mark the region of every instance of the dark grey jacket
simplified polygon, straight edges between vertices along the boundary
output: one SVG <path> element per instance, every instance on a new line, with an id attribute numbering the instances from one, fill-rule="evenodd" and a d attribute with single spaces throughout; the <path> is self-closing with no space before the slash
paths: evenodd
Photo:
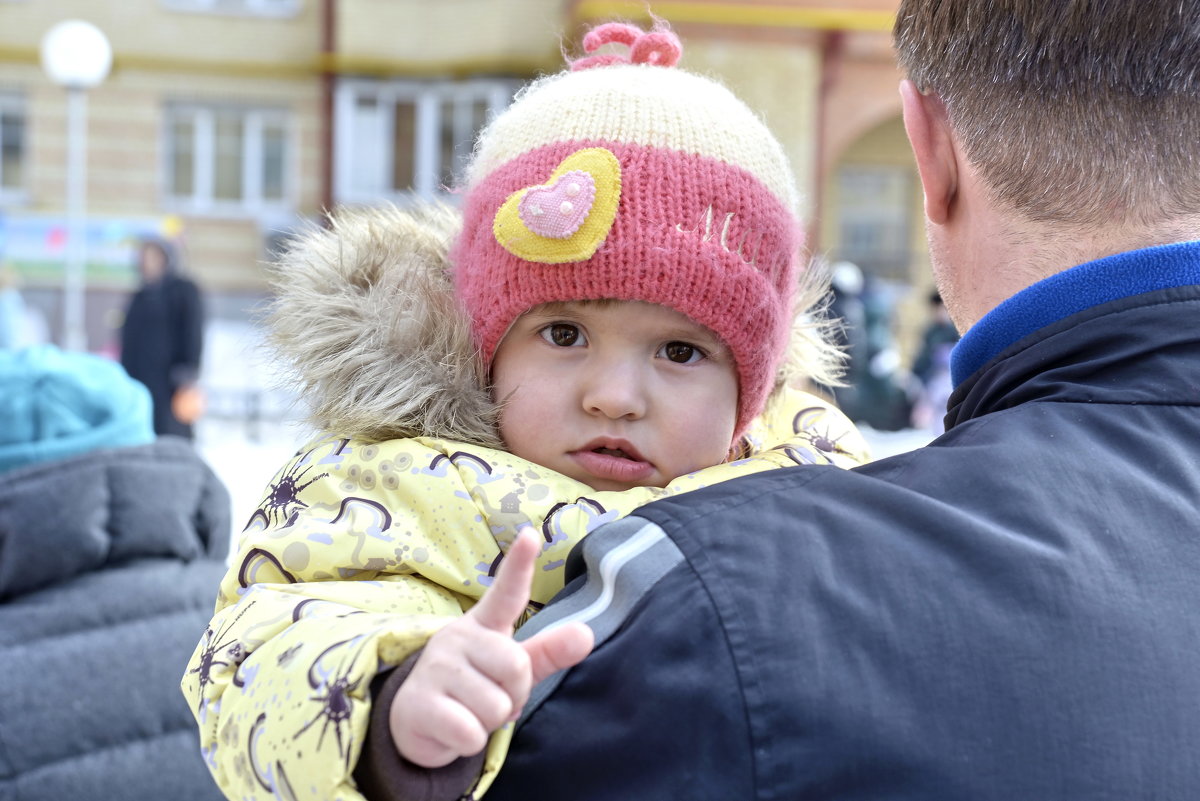
<path id="1" fill-rule="evenodd" d="M 221 798 L 202 761 L 193 718 L 178 690 L 179 676 L 208 620 L 228 549 L 230 507 L 227 490 L 184 440 L 163 437 L 153 444 L 98 452 L 0 474 L 0 798 L 27 801 L 102 799 L 109 801 L 216 801 Z"/>
<path id="2" fill-rule="evenodd" d="M 951 402 L 949 432 L 924 449 L 848 471 L 805 466 L 748 477 L 649 505 L 632 518 L 594 531 L 576 550 L 589 564 L 585 575 L 520 631 L 524 637 L 573 614 L 589 620 L 603 641 L 542 703 L 532 702 L 488 801 L 515 799 L 800 799 L 918 801 L 1195 801 L 1200 795 L 1200 286 L 1185 286 L 1113 301 L 1071 316 L 1016 342 L 958 388 Z"/>

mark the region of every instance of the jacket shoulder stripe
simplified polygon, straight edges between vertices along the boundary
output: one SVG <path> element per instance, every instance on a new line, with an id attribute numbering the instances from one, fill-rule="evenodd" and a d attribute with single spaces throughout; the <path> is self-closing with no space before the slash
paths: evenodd
<path id="1" fill-rule="evenodd" d="M 516 640 L 526 640 L 543 631 L 549 631 L 572 622 L 583 622 L 593 630 L 597 648 L 618 630 L 638 603 L 666 573 L 683 561 L 683 554 L 658 525 L 637 517 L 628 517 L 598 529 L 587 537 L 581 545 L 587 570 L 584 586 L 569 596 L 560 599 L 533 617 L 515 633 Z M 516 725 L 521 726 L 561 682 L 567 671 L 560 671 L 535 686 Z"/>

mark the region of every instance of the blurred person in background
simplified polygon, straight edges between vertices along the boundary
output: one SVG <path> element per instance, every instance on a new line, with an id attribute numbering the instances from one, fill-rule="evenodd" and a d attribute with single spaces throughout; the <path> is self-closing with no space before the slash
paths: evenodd
<path id="1" fill-rule="evenodd" d="M 220 795 L 209 778 L 188 704 L 177 694 L 178 675 L 210 613 L 212 592 L 224 571 L 230 532 L 230 505 L 227 490 L 187 442 L 175 437 L 155 438 L 148 391 L 110 360 L 88 353 L 64 352 L 51 345 L 35 345 L 18 350 L 0 350 L 0 742 L 0 797 L 33 801 L 108 799 L 115 801 L 219 801 Z"/>
<path id="2" fill-rule="evenodd" d="M 826 388 L 832 394 L 841 410 L 852 420 L 882 431 L 894 431 L 907 427 L 911 405 L 905 389 L 906 379 L 899 368 L 900 359 L 892 329 L 893 312 L 892 303 L 876 282 L 853 262 L 841 261 L 832 265 L 829 315 L 838 321 L 837 342 L 847 355 L 846 369 L 839 385 Z"/>
<path id="3" fill-rule="evenodd" d="M 176 247 L 164 239 L 145 239 L 138 248 L 137 265 L 142 284 L 130 300 L 121 332 L 121 363 L 130 376 L 144 384 L 150 391 L 153 402 L 153 420 L 155 433 L 180 436 L 189 439 L 193 437 L 193 424 L 203 412 L 203 395 L 198 384 L 203 343 L 204 314 L 201 293 L 196 284 L 180 272 Z"/>
<path id="4" fill-rule="evenodd" d="M 912 367 L 912 391 L 914 398 L 912 417 L 912 426 L 938 435 L 945 429 L 942 420 L 953 385 L 950 375 L 951 351 L 961 337 L 951 319 L 939 292 L 935 289 L 928 298 L 929 321 L 922 332 L 920 345 Z"/>
<path id="5" fill-rule="evenodd" d="M 924 384 L 928 384 L 936 369 L 938 360 L 937 352 L 947 346 L 951 347 L 959 341 L 960 334 L 952 321 L 939 291 L 935 290 L 930 293 L 928 300 L 928 321 L 922 332 L 920 345 L 913 363 L 912 372 L 915 377 Z"/>
<path id="6" fill-rule="evenodd" d="M 870 354 L 866 310 L 862 297 L 864 278 L 861 268 L 852 262 L 840 261 L 831 266 L 829 315 L 837 323 L 834 331 L 835 341 L 845 355 L 845 366 L 839 384 L 828 388 L 840 409 L 852 420 L 859 421 L 863 419 L 862 386 L 869 374 Z"/>

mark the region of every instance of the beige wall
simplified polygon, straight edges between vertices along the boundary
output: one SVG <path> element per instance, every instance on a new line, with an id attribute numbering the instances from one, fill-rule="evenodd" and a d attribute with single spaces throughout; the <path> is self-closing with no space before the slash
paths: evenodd
<path id="1" fill-rule="evenodd" d="M 111 41 L 115 57 L 114 70 L 151 59 L 173 63 L 228 67 L 231 63 L 270 64 L 288 63 L 311 65 L 317 45 L 319 1 L 303 0 L 296 15 L 288 17 L 252 17 L 178 11 L 165 7 L 157 0 L 27 0 L 26 2 L 0 2 L 0 45 L 36 51 L 42 35 L 60 20 L 71 18 L 83 19 L 99 27 Z"/>
<path id="2" fill-rule="evenodd" d="M 902 76 L 895 63 L 889 35 L 885 33 L 854 33 L 847 35 L 833 71 L 826 101 L 824 124 L 825 146 L 825 170 L 831 168 L 840 158 L 844 150 L 866 132 L 885 120 L 901 113 L 898 85 Z"/>
<path id="3" fill-rule="evenodd" d="M 319 208 L 317 175 L 320 169 L 318 109 L 315 88 L 293 82 L 243 80 L 230 87 L 228 79 L 192 78 L 186 92 L 175 91 L 177 84 L 161 77 L 126 73 L 89 95 L 88 213 L 96 216 L 135 217 L 180 216 L 183 241 L 191 268 L 205 288 L 222 291 L 254 291 L 261 288 L 262 232 L 258 221 L 228 216 L 181 213 L 163 198 L 162 110 L 169 101 L 236 103 L 285 108 L 290 111 L 292 155 L 290 174 L 296 217 L 315 215 Z M 30 93 L 30 162 L 34 169 L 30 177 L 29 212 L 62 213 L 66 191 L 66 122 L 62 91 L 51 85 Z"/>
<path id="4" fill-rule="evenodd" d="M 350 0 L 338 0 L 337 50 L 340 64 L 366 71 L 416 74 L 446 71 L 457 72 L 485 69 L 522 73 L 557 69 L 560 63 L 560 42 L 566 21 L 562 0 Z"/>
<path id="5" fill-rule="evenodd" d="M 934 285 L 928 267 L 928 252 L 924 231 L 923 197 L 909 145 L 899 116 L 893 116 L 869 130 L 844 149 L 836 165 L 876 165 L 901 167 L 910 170 L 908 207 L 910 213 L 908 290 L 899 298 L 895 310 L 894 331 L 904 364 L 910 363 L 913 349 L 926 322 L 927 306 L 925 299 Z M 827 184 L 825 208 L 831 212 L 823 222 L 823 241 L 827 243 L 830 251 L 836 251 L 838 220 L 835 213 L 840 207 L 837 183 L 831 180 Z"/>
<path id="6" fill-rule="evenodd" d="M 909 200 L 918 211 L 922 200 L 918 183 L 915 179 L 915 167 L 900 116 L 893 116 L 880 122 L 870 129 L 860 134 L 856 140 L 842 147 L 836 160 L 828 165 L 822 208 L 828 211 L 821 220 L 821 240 L 827 250 L 836 250 L 838 243 L 838 220 L 835 213 L 841 204 L 835 175 L 837 168 L 848 165 L 874 165 L 904 167 L 913 170 L 912 193 Z M 909 241 L 914 245 L 920 245 L 919 231 L 915 230 Z M 910 211 L 910 216 L 919 220 L 922 215 Z"/>
<path id="7" fill-rule="evenodd" d="M 160 186 L 162 110 L 168 102 L 242 103 L 251 106 L 283 108 L 291 111 L 297 157 L 292 181 L 299 184 L 298 207 L 315 211 L 318 204 L 316 183 L 300 178 L 316 174 L 319 159 L 317 89 L 307 83 L 248 78 L 235 81 L 225 78 L 191 75 L 183 83 L 169 75 L 124 71 L 88 93 L 88 209 L 98 214 L 127 214 L 168 208 L 162 204 Z M 61 209 L 65 193 L 67 145 L 65 92 L 49 82 L 31 80 L 26 83 L 30 123 L 29 136 L 31 175 L 29 209 L 40 211 Z"/>

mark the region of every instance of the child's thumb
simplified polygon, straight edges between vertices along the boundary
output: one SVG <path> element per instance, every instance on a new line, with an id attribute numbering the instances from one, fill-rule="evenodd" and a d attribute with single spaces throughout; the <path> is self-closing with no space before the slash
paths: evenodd
<path id="1" fill-rule="evenodd" d="M 578 664 L 591 652 L 594 644 L 594 634 L 588 626 L 582 623 L 575 622 L 544 631 L 521 643 L 531 660 L 533 683 L 537 683 L 560 671 Z"/>

